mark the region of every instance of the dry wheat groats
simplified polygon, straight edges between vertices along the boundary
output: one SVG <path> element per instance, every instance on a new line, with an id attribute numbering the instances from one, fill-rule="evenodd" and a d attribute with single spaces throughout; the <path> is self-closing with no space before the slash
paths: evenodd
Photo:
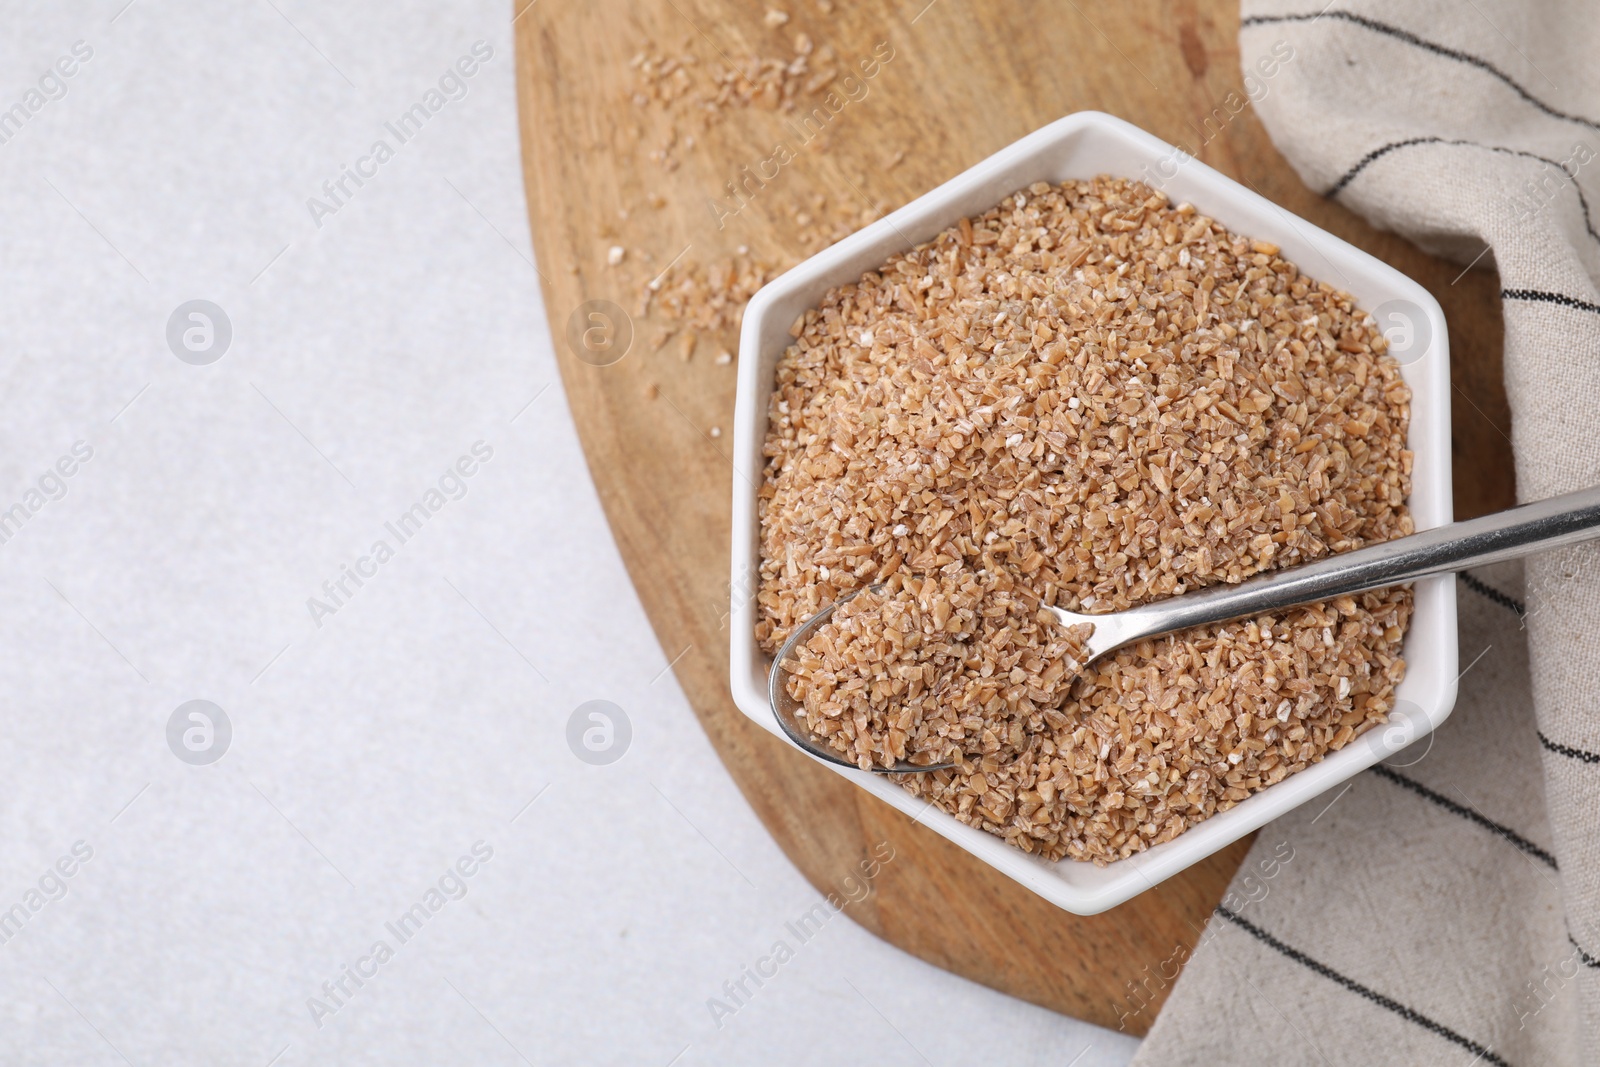
<path id="1" fill-rule="evenodd" d="M 1088 613 L 1122 608 L 1412 532 L 1407 510 L 1409 393 L 1374 324 L 1347 296 L 1302 275 L 1271 245 L 1246 239 L 1139 183 L 1107 178 L 1031 187 L 826 296 L 801 322 L 775 373 L 762 495 L 758 639 L 771 654 L 794 627 L 835 599 L 873 584 L 813 634 L 789 683 L 811 730 L 863 765 L 960 760 L 958 768 L 903 778 L 906 789 L 1033 854 L 1108 862 L 1155 844 L 1320 759 L 1387 715 L 1404 668 L 1399 652 L 1411 605 L 1409 590 L 1386 591 L 1147 641 L 1105 657 L 1079 676 L 1064 666 L 1073 638 L 1038 613 L 1040 603 Z"/>

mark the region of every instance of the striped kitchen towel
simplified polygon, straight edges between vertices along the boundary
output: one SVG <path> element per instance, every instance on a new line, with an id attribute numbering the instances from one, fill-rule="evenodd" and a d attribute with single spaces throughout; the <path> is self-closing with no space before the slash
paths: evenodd
<path id="1" fill-rule="evenodd" d="M 1583 1064 L 1600 1057 L 1600 550 L 1585 546 L 1459 576 L 1462 682 L 1456 712 L 1437 734 L 1263 830 L 1139 1052 L 1134 1064 Z M 1577 0 L 1399 0 L 1363 3 L 1245 0 L 1240 38 L 1244 72 L 1254 78 L 1257 60 L 1293 49 L 1255 105 L 1273 140 L 1309 185 L 1433 252 L 1499 272 L 1519 496 L 1528 502 L 1600 483 L 1600 234 L 1592 211 L 1600 168 L 1600 8 Z"/>

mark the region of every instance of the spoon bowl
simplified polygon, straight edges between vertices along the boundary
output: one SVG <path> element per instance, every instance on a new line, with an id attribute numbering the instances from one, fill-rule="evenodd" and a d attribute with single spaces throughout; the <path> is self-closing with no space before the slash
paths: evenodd
<path id="1" fill-rule="evenodd" d="M 768 693 L 770 705 L 780 727 L 793 742 L 813 756 L 824 761 L 853 769 L 860 766 L 804 728 L 799 718 L 802 705 L 788 693 L 783 666 L 814 632 L 830 618 L 835 609 L 863 591 L 878 591 L 882 586 L 872 585 L 852 592 L 828 605 L 808 619 L 791 633 L 773 660 L 768 679 Z M 958 765 L 952 762 L 933 764 L 914 764 L 901 760 L 894 767 L 871 766 L 874 773 L 919 773 L 950 769 Z"/>

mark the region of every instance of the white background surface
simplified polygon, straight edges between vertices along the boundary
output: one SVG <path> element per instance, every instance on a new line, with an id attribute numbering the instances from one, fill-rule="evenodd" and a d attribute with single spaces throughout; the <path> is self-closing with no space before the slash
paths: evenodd
<path id="1" fill-rule="evenodd" d="M 517 151 L 508 4 L 312 4 L 302 0 L 111 0 L 82 5 L 6 3 L 0 49 L 0 110 L 18 101 L 80 39 L 95 55 L 0 153 L 0 510 L 17 501 L 79 439 L 95 454 L 0 550 L 0 911 L 16 903 L 80 839 L 94 855 L 0 950 L 0 1061 L 9 1064 L 724 1063 L 1105 1064 L 1126 1062 L 1132 1041 L 1041 1011 L 926 966 L 836 917 L 719 1030 L 706 1004 L 818 900 L 744 805 L 675 686 L 612 547 L 565 409 L 531 263 Z M 305 205 L 480 38 L 495 50 L 483 71 L 319 230 Z M 494 456 L 336 615 L 315 626 L 305 601 L 359 556 L 477 440 Z M 220 362 L 195 367 L 174 358 L 164 332 L 174 307 L 198 297 L 225 308 L 235 336 Z M 174 708 L 197 697 L 225 708 L 235 732 L 225 757 L 203 768 L 176 759 L 164 734 Z M 635 736 L 621 762 L 589 767 L 565 743 L 568 714 L 591 698 L 626 708 Z M 494 857 L 405 945 L 384 929 L 480 839 Z M 395 957 L 318 1028 L 306 1002 L 383 938 Z"/>

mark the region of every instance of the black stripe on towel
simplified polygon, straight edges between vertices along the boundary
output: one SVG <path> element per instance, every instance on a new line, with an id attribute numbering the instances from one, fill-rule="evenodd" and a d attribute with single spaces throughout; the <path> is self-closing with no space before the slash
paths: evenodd
<path id="1" fill-rule="evenodd" d="M 1600 754 L 1556 743 L 1540 731 L 1536 734 L 1542 746 L 1550 752 L 1591 764 L 1600 763 Z"/>
<path id="2" fill-rule="evenodd" d="M 1351 180 L 1371 163 L 1384 156 L 1398 149 L 1413 145 L 1439 143 L 1444 139 L 1430 136 L 1421 136 L 1410 139 L 1388 143 L 1367 153 L 1322 195 L 1332 198 L 1336 196 Z"/>
<path id="3" fill-rule="evenodd" d="M 1427 1030 L 1473 1053 L 1483 1062 L 1505 1067 L 1511 1066 L 1490 1048 L 1472 1040 L 1415 1010 L 1344 975 L 1290 946 L 1220 904 L 1215 913 L 1228 920 L 1261 942 L 1319 975 Z"/>
<path id="4" fill-rule="evenodd" d="M 1515 613 L 1520 617 L 1526 615 L 1526 609 L 1523 603 L 1484 582 L 1467 572 L 1459 572 L 1458 577 L 1467 588 L 1487 599 Z"/>
<path id="5" fill-rule="evenodd" d="M 1546 291 L 1525 289 L 1502 289 L 1501 299 L 1551 303 L 1579 310 L 1600 313 L 1600 305 L 1584 300 L 1558 293 Z"/>
<path id="6" fill-rule="evenodd" d="M 1241 29 L 1256 25 L 1302 22 L 1311 23 L 1323 18 L 1344 21 L 1392 38 L 1430 53 L 1470 65 L 1496 78 L 1536 109 L 1552 117 L 1600 130 L 1600 123 L 1582 116 L 1564 112 L 1544 102 L 1488 61 L 1471 54 L 1431 42 L 1398 27 L 1347 11 L 1325 11 L 1320 13 L 1273 16 L 1252 16 L 1242 20 Z"/>
<path id="7" fill-rule="evenodd" d="M 1556 860 L 1552 854 L 1505 825 L 1493 821 L 1474 810 L 1426 787 L 1380 764 L 1372 768 L 1372 772 L 1428 800 L 1453 814 L 1472 822 L 1497 835 L 1526 854 L 1541 861 L 1553 869 L 1558 869 Z"/>
<path id="8" fill-rule="evenodd" d="M 1600 960 L 1590 955 L 1576 940 L 1569 931 L 1568 936 L 1569 941 L 1577 951 L 1583 964 L 1590 968 L 1600 968 Z"/>
<path id="9" fill-rule="evenodd" d="M 1589 236 L 1599 242 L 1600 235 L 1594 228 L 1588 203 L 1574 171 L 1569 171 L 1561 162 L 1530 152 L 1458 139 L 1448 139 L 1435 136 L 1421 136 L 1387 144 L 1367 153 L 1323 194 L 1333 199 L 1363 170 L 1374 161 L 1398 149 L 1410 146 L 1429 144 L 1472 147 L 1490 152 L 1538 161 L 1561 172 L 1575 192 Z"/>

